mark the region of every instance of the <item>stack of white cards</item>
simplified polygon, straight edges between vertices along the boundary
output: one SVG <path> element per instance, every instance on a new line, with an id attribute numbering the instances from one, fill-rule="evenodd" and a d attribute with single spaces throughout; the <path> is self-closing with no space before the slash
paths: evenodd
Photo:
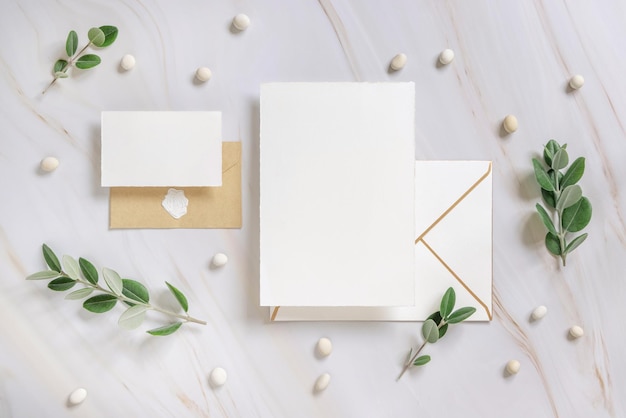
<path id="1" fill-rule="evenodd" d="M 492 222 L 491 161 L 439 161 L 416 162 L 414 158 L 415 96 L 413 83 L 272 83 L 261 86 L 260 193 L 260 304 L 268 307 L 271 320 L 423 320 L 435 310 L 446 289 L 451 286 L 456 290 L 458 306 L 475 306 L 478 310 L 471 320 L 490 320 L 492 313 Z"/>

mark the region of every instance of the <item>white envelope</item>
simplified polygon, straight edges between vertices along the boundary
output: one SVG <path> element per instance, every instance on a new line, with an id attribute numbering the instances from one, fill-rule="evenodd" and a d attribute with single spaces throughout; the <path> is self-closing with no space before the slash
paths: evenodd
<path id="1" fill-rule="evenodd" d="M 290 306 L 270 307 L 270 319 L 275 321 L 359 320 L 364 321 L 413 321 L 424 320 L 433 312 L 438 310 L 441 298 L 446 289 L 451 286 L 456 290 L 456 307 L 473 306 L 478 310 L 469 320 L 474 321 L 488 321 L 492 318 L 492 163 L 488 161 L 417 161 L 415 165 L 415 218 L 416 222 L 415 243 L 415 306 L 409 307 L 296 307 Z"/>

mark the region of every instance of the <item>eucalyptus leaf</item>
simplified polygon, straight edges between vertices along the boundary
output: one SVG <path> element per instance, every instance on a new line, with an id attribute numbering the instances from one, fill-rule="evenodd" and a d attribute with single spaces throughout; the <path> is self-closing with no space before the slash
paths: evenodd
<path id="1" fill-rule="evenodd" d="M 94 290 L 94 289 L 90 287 L 86 287 L 86 288 L 79 289 L 74 291 L 70 293 L 65 296 L 65 299 L 72 300 L 74 300 L 81 299 L 90 295 Z"/>
<path id="2" fill-rule="evenodd" d="M 543 199 L 547 206 L 554 209 L 556 208 L 556 201 L 555 197 L 554 192 L 549 191 L 545 190 L 542 187 L 541 191 Z"/>
<path id="3" fill-rule="evenodd" d="M 422 334 L 425 340 L 430 343 L 436 343 L 439 338 L 439 333 L 437 328 L 437 324 L 433 320 L 429 319 L 423 323 L 422 330 Z"/>
<path id="4" fill-rule="evenodd" d="M 564 148 L 560 148 L 554 155 L 552 159 L 551 168 L 555 170 L 559 170 L 562 169 L 568 165 L 569 159 L 567 152 Z"/>
<path id="5" fill-rule="evenodd" d="M 584 242 L 588 235 L 589 234 L 585 233 L 579 236 L 578 236 L 571 241 L 566 247 L 565 253 L 568 254 L 572 252 L 574 250 L 580 245 Z"/>
<path id="6" fill-rule="evenodd" d="M 144 285 L 134 280 L 128 279 L 122 279 L 123 288 L 121 293 L 126 297 L 145 304 L 149 303 L 149 293 Z M 127 302 L 125 302 L 129 305 L 133 306 L 134 304 Z"/>
<path id="7" fill-rule="evenodd" d="M 76 53 L 78 45 L 78 37 L 77 33 L 73 30 L 71 30 L 68 35 L 66 42 L 66 52 L 69 58 L 70 57 L 71 57 Z"/>
<path id="8" fill-rule="evenodd" d="M 456 299 L 455 290 L 451 287 L 449 287 L 442 298 L 440 305 L 440 314 L 443 318 L 447 318 L 448 315 L 453 311 Z"/>
<path id="9" fill-rule="evenodd" d="M 104 267 L 102 273 L 103 271 L 103 277 L 107 285 L 112 292 L 116 295 L 122 295 L 123 285 L 122 280 L 118 273 L 111 269 Z"/>
<path id="10" fill-rule="evenodd" d="M 175 332 L 179 329 L 182 324 L 182 322 L 177 322 L 168 325 L 150 330 L 146 331 L 148 333 L 155 336 L 166 336 L 171 334 Z"/>
<path id="11" fill-rule="evenodd" d="M 421 366 L 427 364 L 429 361 L 430 363 L 431 357 L 428 355 L 423 355 L 416 358 L 416 359 L 413 363 L 414 366 Z"/>
<path id="12" fill-rule="evenodd" d="M 59 72 L 54 73 L 54 77 L 62 79 L 67 78 L 70 76 L 66 73 L 61 71 L 57 71 Z"/>
<path id="13" fill-rule="evenodd" d="M 561 248 L 559 239 L 556 235 L 551 233 L 552 232 L 548 232 L 546 235 L 545 240 L 545 244 L 548 250 L 553 254 L 557 256 L 561 256 Z"/>
<path id="14" fill-rule="evenodd" d="M 27 279 L 25 280 L 46 280 L 53 279 L 58 277 L 62 274 L 56 271 L 46 270 L 34 273 L 25 278 Z"/>
<path id="15" fill-rule="evenodd" d="M 467 319 L 476 312 L 476 308 L 472 307 L 462 307 L 455 311 L 449 316 L 448 321 L 451 324 L 459 323 Z"/>
<path id="16" fill-rule="evenodd" d="M 557 232 L 553 223 L 553 222 L 548 214 L 544 208 L 540 204 L 536 204 L 536 209 L 539 214 L 541 219 L 543 223 L 546 227 L 552 234 L 557 235 Z"/>
<path id="17" fill-rule="evenodd" d="M 535 158 L 532 159 L 534 169 L 535 177 L 537 182 L 538 182 L 542 189 L 549 191 L 554 191 L 555 189 L 547 173 L 539 161 Z"/>
<path id="18" fill-rule="evenodd" d="M 74 280 L 80 280 L 79 266 L 77 261 L 72 257 L 68 255 L 64 255 L 62 259 L 63 263 L 64 270 L 67 275 Z"/>
<path id="19" fill-rule="evenodd" d="M 75 280 L 69 277 L 63 276 L 53 280 L 48 284 L 48 288 L 55 291 L 63 291 L 67 290 L 71 288 L 76 284 Z"/>
<path id="20" fill-rule="evenodd" d="M 592 207 L 589 201 L 586 197 L 583 197 L 573 205 L 565 209 L 562 214 L 562 226 L 566 231 L 573 232 L 577 232 L 582 230 L 589 224 L 592 214 Z"/>
<path id="21" fill-rule="evenodd" d="M 129 330 L 134 329 L 138 327 L 142 324 L 144 320 L 146 315 L 147 307 L 143 305 L 134 305 L 126 310 L 120 317 L 118 321 L 118 325 L 123 328 Z"/>
<path id="22" fill-rule="evenodd" d="M 76 61 L 75 66 L 80 69 L 89 69 L 94 67 L 98 65 L 101 61 L 100 57 L 94 54 L 87 54 L 82 56 Z"/>
<path id="23" fill-rule="evenodd" d="M 188 310 L 188 302 L 186 298 L 182 292 L 172 285 L 166 281 L 167 282 L 165 282 L 171 292 L 175 297 L 178 302 L 184 311 L 187 312 Z"/>
<path id="24" fill-rule="evenodd" d="M 554 140 L 553 139 L 548 142 L 544 148 L 544 160 L 549 167 L 552 163 L 552 159 L 555 153 L 561 148 L 559 144 Z"/>
<path id="25" fill-rule="evenodd" d="M 570 185 L 565 188 L 561 193 L 556 206 L 557 211 L 561 212 L 565 209 L 575 204 L 581 199 L 582 195 L 582 188 L 578 185 Z"/>
<path id="26" fill-rule="evenodd" d="M 106 26 L 102 26 L 98 28 L 104 33 L 105 37 L 105 39 L 101 47 L 105 47 L 111 45 L 116 39 L 118 35 L 118 31 L 117 27 L 108 25 Z"/>
<path id="27" fill-rule="evenodd" d="M 585 157 L 579 157 L 573 162 L 567 170 L 563 177 L 561 181 L 562 188 L 572 185 L 578 182 L 582 177 L 584 173 L 585 167 Z"/>
<path id="28" fill-rule="evenodd" d="M 67 67 L 68 63 L 68 61 L 61 59 L 60 59 L 56 61 L 53 68 L 53 73 L 57 74 L 55 73 L 61 72 Z"/>
<path id="29" fill-rule="evenodd" d="M 83 304 L 83 308 L 91 312 L 96 313 L 103 313 L 108 311 L 112 309 L 116 304 L 118 300 L 116 296 L 107 294 L 101 294 L 92 297 L 86 300 Z"/>
<path id="30" fill-rule="evenodd" d="M 440 324 L 442 320 L 441 313 L 438 311 L 430 315 L 427 319 L 433 320 L 436 324 Z M 446 333 L 448 329 L 448 323 L 444 323 L 440 328 L 439 326 L 439 339 L 443 338 Z"/>
<path id="31" fill-rule="evenodd" d="M 87 281 L 95 285 L 97 284 L 99 279 L 97 270 L 96 269 L 91 262 L 81 257 L 79 260 L 79 265 L 82 272 Z"/>
<path id="32" fill-rule="evenodd" d="M 44 259 L 49 268 L 57 272 L 61 272 L 62 270 L 61 265 L 57 257 L 53 251 L 45 244 L 42 244 L 42 250 Z"/>
<path id="33" fill-rule="evenodd" d="M 99 28 L 95 27 L 89 29 L 88 34 L 88 38 L 90 42 L 94 45 L 98 47 L 102 47 L 105 41 L 105 35 L 103 31 Z"/>

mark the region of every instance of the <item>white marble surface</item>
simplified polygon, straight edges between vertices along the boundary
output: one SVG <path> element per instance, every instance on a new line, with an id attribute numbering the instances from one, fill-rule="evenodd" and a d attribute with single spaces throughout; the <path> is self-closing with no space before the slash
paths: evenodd
<path id="1" fill-rule="evenodd" d="M 220 417 L 530 417 L 626 417 L 625 305 L 626 109 L 626 3 L 619 1 L 444 1 L 410 0 L 391 2 L 335 0 L 305 1 L 10 0 L 0 2 L 0 93 L 0 179 L 3 193 L 0 208 L 0 417 Z M 416 159 L 492 159 L 494 163 L 494 322 L 472 323 L 452 328 L 444 340 L 429 349 L 433 362 L 395 382 L 408 347 L 419 342 L 417 323 L 268 323 L 268 309 L 258 307 L 258 92 L 261 81 L 416 81 Z M 222 110 L 225 140 L 243 141 L 243 228 L 239 230 L 148 230 L 108 231 L 108 190 L 99 187 L 99 123 L 101 110 L 191 110 Z M 177 284 L 189 296 L 192 314 L 208 320 L 206 327 L 187 326 L 166 340 L 117 329 L 117 314 L 92 315 L 39 282 L 24 282 L 24 276 L 44 267 L 39 248 L 44 241 L 60 253 L 83 256 L 145 282 L 155 296 L 162 294 L 164 279 Z M 588 240 L 569 259 L 563 270 L 542 246 L 544 230 L 532 209 L 540 194 L 532 179 L 530 160 L 551 137 L 569 144 L 570 154 L 587 156 L 587 171 L 581 184 L 595 207 Z M 102 66 L 58 83 L 43 97 L 40 93 L 50 79 L 50 67 L 62 50 L 67 32 L 75 28 L 83 41 L 89 26 L 116 25 L 121 31 L 116 43 L 101 52 Z M 211 389 L 207 375 L 217 365 L 226 368 L 229 377 L 225 387 Z M 516 114 L 521 128 L 511 136 L 502 136 L 499 125 L 505 114 Z M 334 351 L 327 359 L 315 358 L 315 344 L 321 335 L 332 338 Z M 245 33 L 230 32 L 231 18 L 242 11 L 253 21 Z M 40 159 L 55 154 L 62 163 L 54 173 L 42 174 L 37 170 Z M 68 409 L 67 396 L 79 386 L 89 390 L 85 403 Z M 327 370 L 333 378 L 326 392 L 313 395 L 314 380 Z M 400 51 L 409 57 L 404 70 L 388 74 L 389 61 Z M 193 83 L 194 71 L 202 65 L 211 68 L 214 77 L 206 84 Z M 457 58 L 447 67 L 436 66 L 437 55 L 446 47 L 454 50 Z M 118 69 L 119 60 L 128 52 L 137 58 L 136 68 L 126 74 Z M 585 76 L 586 85 L 577 92 L 566 91 L 569 78 L 577 72 Z M 504 366 L 513 357 L 522 363 L 518 376 L 504 378 Z M 221 270 L 210 268 L 211 257 L 224 251 L 231 261 Z M 550 311 L 541 322 L 529 323 L 530 312 L 543 303 Z M 566 337 L 572 324 L 583 325 L 586 335 L 575 342 Z"/>

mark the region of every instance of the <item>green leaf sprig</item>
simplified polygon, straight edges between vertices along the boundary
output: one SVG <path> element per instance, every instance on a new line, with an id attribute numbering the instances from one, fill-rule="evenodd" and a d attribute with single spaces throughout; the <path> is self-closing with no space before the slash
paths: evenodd
<path id="1" fill-rule="evenodd" d="M 184 314 L 170 311 L 150 304 L 150 297 L 148 291 L 144 285 L 134 280 L 123 278 L 115 271 L 107 268 L 102 268 L 102 277 L 106 287 L 99 284 L 99 275 L 92 263 L 82 257 L 77 261 L 69 255 L 63 255 L 61 263 L 56 255 L 47 245 L 43 243 L 42 248 L 44 260 L 50 269 L 32 274 L 25 279 L 30 280 L 51 280 L 47 286 L 53 291 L 65 291 L 71 289 L 78 283 L 84 287 L 67 294 L 66 299 L 75 300 L 91 297 L 83 302 L 84 309 L 94 313 L 104 313 L 114 308 L 118 301 L 125 303 L 127 307 L 118 320 L 119 326 L 125 329 L 134 329 L 140 326 L 144 320 L 147 311 L 152 309 L 179 320 L 164 326 L 146 331 L 151 335 L 160 336 L 170 335 L 179 329 L 184 322 L 191 322 L 206 325 L 205 321 L 199 320 L 188 315 L 188 301 L 184 294 L 170 283 L 165 283 L 183 310 Z M 94 292 L 101 292 L 95 296 L 90 296 Z"/>
<path id="2" fill-rule="evenodd" d="M 118 29 L 113 26 L 102 26 L 89 29 L 88 34 L 89 43 L 77 53 L 78 47 L 78 34 L 73 30 L 70 31 L 67 38 L 65 48 L 68 59 L 60 59 L 56 61 L 53 67 L 53 79 L 49 85 L 45 88 L 42 94 L 46 93 L 48 89 L 54 85 L 58 79 L 66 78 L 69 76 L 67 72 L 72 65 L 79 69 L 90 69 L 100 64 L 101 60 L 99 56 L 95 54 L 83 54 L 87 48 L 92 45 L 96 47 L 103 48 L 110 45 L 116 40 L 118 33 Z"/>
<path id="3" fill-rule="evenodd" d="M 429 316 L 422 326 L 422 335 L 424 339 L 423 343 L 413 352 L 412 347 L 407 355 L 407 359 L 401 372 L 397 379 L 398 380 L 404 375 L 409 368 L 416 366 L 422 366 L 430 362 L 431 358 L 429 355 L 419 355 L 428 342 L 433 344 L 444 337 L 448 329 L 449 324 L 457 324 L 467 319 L 476 312 L 476 308 L 472 307 L 462 307 L 455 311 L 454 308 L 456 301 L 456 295 L 454 290 L 451 286 L 444 294 L 440 303 L 440 310 L 435 312 Z"/>
<path id="4" fill-rule="evenodd" d="M 570 160 L 566 150 L 567 144 L 561 146 L 554 140 L 550 140 L 544 148 L 543 157 L 548 169 L 536 158 L 532 159 L 536 181 L 540 185 L 543 199 L 552 213 L 556 212 L 556 225 L 553 221 L 553 216 L 540 204 L 536 203 L 536 209 L 548 231 L 545 238 L 545 244 L 550 253 L 561 258 L 563 266 L 566 266 L 567 255 L 573 251 L 584 242 L 588 235 L 586 232 L 569 240 L 569 233 L 579 232 L 587 226 L 592 216 L 592 207 L 588 199 L 583 196 L 581 187 L 576 184 L 582 177 L 585 169 L 585 160 L 582 156 L 578 158 L 566 169 Z"/>

